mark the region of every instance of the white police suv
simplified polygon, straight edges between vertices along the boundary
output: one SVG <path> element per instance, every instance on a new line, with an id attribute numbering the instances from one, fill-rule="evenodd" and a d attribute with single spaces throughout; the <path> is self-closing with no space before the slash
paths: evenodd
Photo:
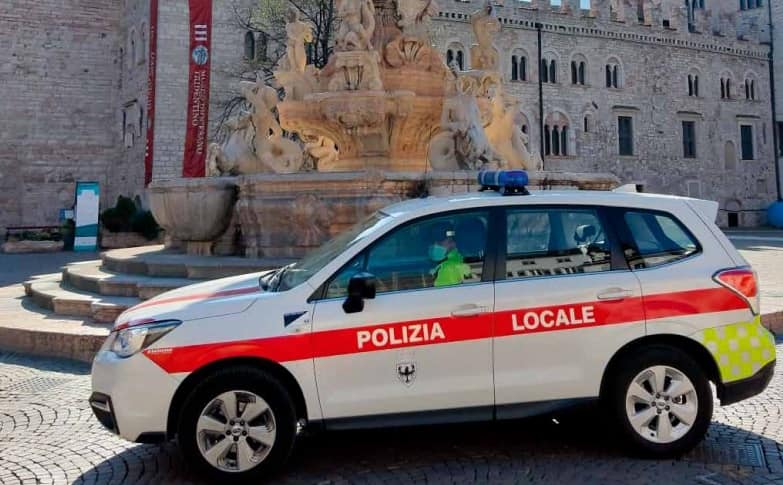
<path id="1" fill-rule="evenodd" d="M 137 305 L 122 314 L 93 364 L 91 406 L 101 423 L 130 441 L 148 442 L 176 437 L 185 456 L 219 478 L 247 479 L 262 476 L 287 460 L 299 429 L 319 425 L 325 429 L 519 418 L 599 398 L 615 419 L 620 432 L 635 448 L 651 456 L 670 456 L 689 450 L 705 436 L 713 409 L 712 381 L 723 406 L 762 392 L 771 379 L 775 360 L 774 337 L 760 325 L 758 289 L 754 272 L 715 225 L 717 203 L 680 197 L 616 192 L 544 191 L 526 195 L 524 172 L 482 173 L 482 183 L 498 190 L 447 197 L 409 200 L 384 208 L 294 264 L 273 271 L 201 283 L 172 291 Z"/>

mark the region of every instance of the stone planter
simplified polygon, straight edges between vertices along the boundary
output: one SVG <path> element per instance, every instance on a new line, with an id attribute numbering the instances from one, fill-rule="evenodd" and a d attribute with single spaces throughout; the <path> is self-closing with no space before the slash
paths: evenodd
<path id="1" fill-rule="evenodd" d="M 133 232 L 112 232 L 102 228 L 101 231 L 100 246 L 104 249 L 114 249 L 161 244 L 157 239 L 149 240 L 137 233 Z"/>
<path id="2" fill-rule="evenodd" d="M 5 253 L 27 253 L 50 252 L 55 252 L 62 251 L 64 246 L 63 241 L 37 241 L 24 240 L 20 241 L 8 241 L 2 244 L 0 248 Z"/>
<path id="3" fill-rule="evenodd" d="M 300 257 L 374 211 L 392 203 L 410 198 L 431 195 L 444 195 L 478 191 L 476 172 L 435 172 L 423 173 L 368 171 L 364 172 L 301 173 L 293 174 L 257 174 L 238 177 L 239 197 L 236 206 L 246 257 Z M 544 172 L 531 175 L 531 188 L 563 188 L 605 190 L 618 186 L 618 179 L 611 174 L 580 174 Z"/>
<path id="4" fill-rule="evenodd" d="M 158 224 L 166 230 L 167 236 L 182 242 L 189 254 L 211 255 L 213 242 L 223 234 L 230 223 L 233 206 L 236 199 L 235 179 L 231 177 L 206 177 L 204 178 L 182 178 L 154 181 L 148 189 L 150 208 Z"/>

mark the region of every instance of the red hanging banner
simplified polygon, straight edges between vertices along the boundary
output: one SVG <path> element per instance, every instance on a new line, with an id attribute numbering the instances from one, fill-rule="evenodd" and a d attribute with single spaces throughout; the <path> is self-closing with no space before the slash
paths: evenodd
<path id="1" fill-rule="evenodd" d="M 157 52 L 158 0 L 150 0 L 149 37 L 148 35 L 149 51 L 148 59 L 149 65 L 147 88 L 147 124 L 144 163 L 144 181 L 145 187 L 151 182 L 152 178 L 153 151 L 154 141 L 154 119 Z"/>
<path id="2" fill-rule="evenodd" d="M 188 103 L 186 133 L 183 164 L 183 177 L 203 177 L 206 173 L 206 158 L 209 98 L 211 43 L 212 0 L 189 0 L 190 22 L 190 50 Z"/>

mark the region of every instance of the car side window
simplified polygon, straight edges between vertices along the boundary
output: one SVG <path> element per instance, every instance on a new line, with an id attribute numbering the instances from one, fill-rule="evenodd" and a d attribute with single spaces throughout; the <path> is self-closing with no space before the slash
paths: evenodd
<path id="1" fill-rule="evenodd" d="M 611 248 L 602 224 L 596 210 L 587 208 L 523 208 L 508 210 L 507 216 L 506 279 L 568 274 L 607 271 L 611 270 Z"/>
<path id="2" fill-rule="evenodd" d="M 699 252 L 700 250 L 698 242 L 677 219 L 668 214 L 650 211 L 629 210 L 624 213 L 624 219 L 632 240 L 624 245 L 624 253 L 630 267 L 634 269 L 650 268 L 686 258 Z"/>
<path id="3" fill-rule="evenodd" d="M 395 229 L 357 256 L 334 276 L 327 286 L 326 298 L 335 298 L 347 296 L 348 280 L 358 272 L 368 272 L 376 276 L 377 293 L 455 285 L 481 281 L 487 241 L 487 233 L 489 216 L 487 211 L 471 211 L 424 218 Z"/>

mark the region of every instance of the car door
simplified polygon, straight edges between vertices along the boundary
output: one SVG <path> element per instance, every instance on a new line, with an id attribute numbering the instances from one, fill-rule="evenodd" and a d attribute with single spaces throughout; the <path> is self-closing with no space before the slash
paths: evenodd
<path id="1" fill-rule="evenodd" d="M 617 208 L 615 218 L 623 223 L 618 225 L 618 235 L 630 266 L 640 281 L 644 294 L 644 302 L 648 334 L 666 333 L 685 334 L 694 333 L 705 325 L 716 326 L 754 318 L 749 310 L 742 305 L 738 308 L 732 303 L 737 301 L 726 294 L 726 290 L 712 279 L 716 270 L 733 264 L 704 224 L 693 211 L 680 211 L 677 215 L 659 209 L 627 208 Z"/>
<path id="2" fill-rule="evenodd" d="M 491 332 L 494 297 L 491 269 L 494 265 L 486 250 L 491 221 L 489 210 L 471 210 L 425 217 L 395 228 L 364 250 L 327 282 L 323 298 L 316 301 L 313 318 L 313 344 L 315 351 L 315 373 L 323 415 L 330 426 L 347 427 L 355 423 L 406 423 L 491 418 L 493 401 L 492 350 Z M 359 272 L 374 274 L 377 282 L 376 298 L 365 300 L 363 311 L 348 313 L 343 309 L 349 277 Z M 445 273 L 435 248 L 435 244 L 449 247 L 450 260 L 463 259 Z M 461 274 L 459 280 L 443 281 L 447 274 Z"/>
<path id="3" fill-rule="evenodd" d="M 520 416 L 532 413 L 531 409 L 598 395 L 603 371 L 612 355 L 626 343 L 645 334 L 644 317 L 639 283 L 616 248 L 615 238 L 604 211 L 597 207 L 551 206 L 508 207 L 503 218 L 505 241 L 501 242 L 498 280 L 496 284 L 496 331 L 494 341 L 494 359 L 497 414 L 499 418 Z"/>

